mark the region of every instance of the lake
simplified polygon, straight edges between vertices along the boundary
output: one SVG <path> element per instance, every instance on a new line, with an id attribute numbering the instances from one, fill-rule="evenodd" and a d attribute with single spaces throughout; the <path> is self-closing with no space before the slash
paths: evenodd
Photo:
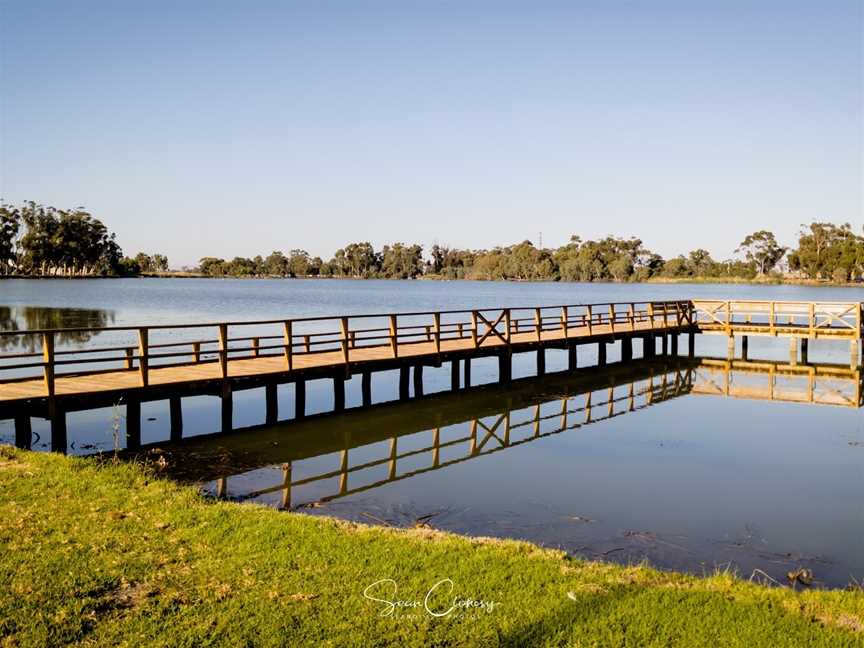
<path id="1" fill-rule="evenodd" d="M 426 398 L 398 404 L 395 372 L 374 375 L 375 407 L 264 428 L 263 389 L 235 394 L 234 434 L 210 436 L 221 424 L 218 398 L 198 397 L 184 401 L 184 443 L 168 444 L 168 403 L 143 404 L 142 439 L 153 458 L 165 457 L 169 477 L 197 484 L 215 496 L 378 524 L 431 527 L 470 534 L 522 538 L 588 558 L 628 562 L 646 560 L 658 566 L 700 573 L 730 566 L 748 577 L 756 568 L 779 580 L 793 567 L 812 568 L 820 585 L 839 587 L 864 576 L 864 503 L 864 430 L 858 405 L 859 371 L 823 379 L 816 385 L 817 403 L 784 402 L 782 397 L 807 388 L 794 378 L 784 378 L 770 396 L 762 376 L 720 369 L 709 360 L 726 355 L 723 336 L 697 336 L 695 358 L 666 358 L 566 373 L 566 352 L 548 351 L 547 371 L 559 373 L 535 380 L 533 354 L 514 355 L 513 385 L 498 386 L 495 359 L 474 361 L 472 391 L 449 393 L 449 367 L 426 368 Z M 154 324 L 489 307 L 701 298 L 860 301 L 864 289 L 780 286 L 656 284 L 652 285 L 406 281 L 122 279 L 114 280 L 0 280 L 0 329 Z M 69 453 L 111 452 L 114 423 L 123 426 L 122 407 L 69 414 Z M 809 363 L 816 365 L 848 365 L 848 345 L 822 340 L 810 344 Z M 789 347 L 786 339 L 752 338 L 749 357 L 788 363 Z M 333 407 L 329 381 L 320 380 L 307 387 L 307 412 L 324 414 Z M 32 447 L 49 450 L 47 423 L 34 420 Z M 292 417 L 292 385 L 279 386 L 280 412 Z M 347 406 L 360 405 L 359 376 L 347 381 Z M 12 423 L 0 420 L 0 441 L 14 443 Z M 60 345 L 72 347 L 87 340 L 68 335 Z M 117 333 L 100 333 L 98 343 L 112 344 Z M 591 347 L 585 347 L 584 362 L 591 365 Z M 724 383 L 739 388 L 725 396 Z"/>

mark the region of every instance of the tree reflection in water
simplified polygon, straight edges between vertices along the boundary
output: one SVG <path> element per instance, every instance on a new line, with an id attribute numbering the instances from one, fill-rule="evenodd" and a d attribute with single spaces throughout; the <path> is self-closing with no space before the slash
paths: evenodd
<path id="1" fill-rule="evenodd" d="M 107 327 L 115 322 L 115 314 L 114 310 L 98 309 L 64 308 L 33 306 L 14 307 L 0 306 L 0 330 L 5 332 L 38 330 L 42 329 L 83 328 L 95 329 Z M 0 336 L 0 350 L 21 349 L 31 352 L 41 349 L 41 335 L 25 333 L 17 336 Z M 68 331 L 57 334 L 55 340 L 56 345 L 79 345 L 87 342 L 100 333 L 96 329 L 86 331 Z"/>

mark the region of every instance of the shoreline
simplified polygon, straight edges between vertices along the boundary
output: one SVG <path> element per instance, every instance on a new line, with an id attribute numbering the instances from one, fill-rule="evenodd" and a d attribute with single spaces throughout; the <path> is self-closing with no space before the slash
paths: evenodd
<path id="1" fill-rule="evenodd" d="M 3 634 L 17 645 L 54 645 L 71 641 L 110 646 L 131 636 L 143 644 L 304 645 L 351 636 L 353 645 L 607 645 L 624 639 L 635 644 L 790 646 L 807 645 L 864 645 L 864 593 L 860 591 L 794 589 L 751 582 L 722 569 L 704 577 L 574 558 L 526 542 L 454 535 L 424 526 L 412 529 L 376 527 L 253 505 L 207 499 L 196 488 L 171 482 L 144 466 L 20 450 L 0 447 L 0 529 L 7 549 L 0 556 L 0 569 L 8 586 L 0 594 Z"/>
<path id="2" fill-rule="evenodd" d="M 709 284 L 771 286 L 783 285 L 824 288 L 864 288 L 864 281 L 856 282 L 851 281 L 839 283 L 827 280 L 776 277 L 757 279 L 734 277 L 655 277 L 642 281 L 572 281 L 557 279 L 531 280 L 470 278 L 446 278 L 439 276 L 426 275 L 411 279 L 386 277 L 305 276 L 301 277 L 283 277 L 274 275 L 260 276 L 247 275 L 237 276 L 218 276 L 192 272 L 179 272 L 149 273 L 126 276 L 55 276 L 33 275 L 0 275 L 0 280 L 96 280 L 133 279 L 186 279 L 291 281 L 295 280 L 378 281 L 396 282 L 427 281 L 458 282 L 467 281 L 493 283 L 517 283 L 521 284 L 542 283 L 613 285 L 692 284 L 696 285 Z"/>

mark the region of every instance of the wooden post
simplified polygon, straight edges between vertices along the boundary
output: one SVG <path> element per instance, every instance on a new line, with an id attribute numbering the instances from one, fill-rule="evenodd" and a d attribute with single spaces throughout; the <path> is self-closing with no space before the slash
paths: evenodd
<path id="1" fill-rule="evenodd" d="M 270 382 L 265 385 L 265 423 L 268 425 L 275 425 L 278 421 L 278 385 L 274 382 Z"/>
<path id="2" fill-rule="evenodd" d="M 415 398 L 423 396 L 423 364 L 418 364 L 414 366 L 413 373 L 413 378 L 414 396 Z"/>
<path id="3" fill-rule="evenodd" d="M 692 359 L 695 355 L 695 334 L 692 330 L 688 334 L 688 356 Z"/>
<path id="4" fill-rule="evenodd" d="M 628 306 L 628 315 L 629 327 L 631 331 L 635 331 L 635 304 L 631 303 Z M 632 349 L 632 343 L 631 346 Z"/>
<path id="5" fill-rule="evenodd" d="M 398 358 L 398 340 L 397 315 L 389 315 L 389 332 L 392 354 L 393 358 Z"/>
<path id="6" fill-rule="evenodd" d="M 42 338 L 43 363 L 43 374 L 46 393 L 49 400 L 49 409 L 53 404 L 55 393 L 55 374 L 54 359 L 55 355 L 54 346 L 54 333 L 43 333 Z"/>
<path id="7" fill-rule="evenodd" d="M 201 346 L 200 342 L 192 342 L 192 350 L 193 348 L 192 356 L 193 362 L 197 364 L 200 362 L 200 358 L 201 352 L 200 353 Z"/>
<path id="8" fill-rule="evenodd" d="M 341 343 L 343 359 L 344 363 L 348 366 L 349 360 L 349 322 L 348 317 L 343 317 L 340 319 L 341 335 Z"/>
<path id="9" fill-rule="evenodd" d="M 451 391 L 458 391 L 460 387 L 460 374 L 459 360 L 454 358 L 451 362 Z"/>
<path id="10" fill-rule="evenodd" d="M 537 376 L 541 376 L 545 375 L 546 370 L 545 355 L 545 348 L 541 348 L 537 350 L 536 362 Z"/>
<path id="11" fill-rule="evenodd" d="M 741 354 L 742 360 L 747 361 L 749 353 L 749 336 L 745 335 L 741 337 Z"/>
<path id="12" fill-rule="evenodd" d="M 621 360 L 624 362 L 628 362 L 632 360 L 632 337 L 625 337 L 621 339 Z"/>
<path id="13" fill-rule="evenodd" d="M 509 383 L 512 378 L 512 355 L 505 350 L 498 355 L 499 371 L 499 382 L 503 384 Z"/>
<path id="14" fill-rule="evenodd" d="M 148 369 L 149 365 L 148 353 L 149 341 L 148 343 L 149 333 L 147 328 L 143 327 L 138 329 L 139 349 L 138 347 L 139 357 L 139 367 L 142 387 L 147 387 L 149 383 L 149 373 Z"/>
<path id="15" fill-rule="evenodd" d="M 609 307 L 610 331 L 614 334 L 615 330 L 616 313 L 614 304 L 610 304 Z"/>
<path id="16" fill-rule="evenodd" d="M 361 376 L 361 386 L 362 404 L 365 408 L 372 404 L 372 397 L 371 382 L 372 376 L 371 371 L 364 371 Z"/>
<path id="17" fill-rule="evenodd" d="M 571 343 L 568 347 L 568 367 L 569 371 L 575 371 L 578 367 L 577 345 L 575 343 Z"/>
<path id="18" fill-rule="evenodd" d="M 170 424 L 170 437 L 172 441 L 176 441 L 182 438 L 183 425 L 182 412 L 182 402 L 180 396 L 173 396 L 169 398 Z"/>
<path id="19" fill-rule="evenodd" d="M 51 448 L 52 452 L 60 452 L 65 454 L 67 450 L 67 436 L 66 413 L 59 405 L 54 405 L 50 420 L 51 426 Z"/>
<path id="20" fill-rule="evenodd" d="M 562 306 L 561 319 L 561 326 L 563 333 L 564 340 L 569 337 L 569 310 L 567 306 Z"/>
<path id="21" fill-rule="evenodd" d="M 587 308 L 587 315 L 588 335 L 590 336 L 592 333 L 592 322 L 593 318 L 592 307 L 593 306 L 589 305 L 585 308 Z"/>
<path id="22" fill-rule="evenodd" d="M 655 338 L 653 334 L 650 334 L 643 337 L 643 358 L 653 358 L 656 354 L 656 342 Z"/>
<path id="23" fill-rule="evenodd" d="M 605 366 L 607 361 L 606 343 L 603 341 L 598 342 L 598 366 Z"/>
<path id="24" fill-rule="evenodd" d="M 678 347 L 679 338 L 679 334 L 677 330 L 674 333 L 670 334 L 671 350 L 671 355 L 676 358 L 679 354 Z"/>
<path id="25" fill-rule="evenodd" d="M 727 338 L 727 359 L 732 360 L 735 355 L 735 339 L 733 335 L 729 335 Z"/>
<path id="26" fill-rule="evenodd" d="M 290 320 L 283 322 L 283 331 L 284 355 L 288 371 L 293 370 L 293 350 L 292 341 L 293 337 L 292 332 L 292 322 Z"/>
<path id="27" fill-rule="evenodd" d="M 857 338 L 850 340 L 850 367 L 853 371 L 858 367 L 860 363 L 859 352 L 859 342 Z"/>
<path id="28" fill-rule="evenodd" d="M 542 323 L 541 308 L 535 308 L 535 323 L 536 337 L 539 342 L 542 338 L 542 331 L 543 327 Z"/>
<path id="29" fill-rule="evenodd" d="M 653 302 L 649 302 L 647 305 L 647 311 L 649 320 L 650 328 L 654 329 L 655 325 L 654 320 L 654 311 Z"/>
<path id="30" fill-rule="evenodd" d="M 409 397 L 409 379 L 410 367 L 406 365 L 399 368 L 399 400 L 407 400 Z"/>
<path id="31" fill-rule="evenodd" d="M 466 389 L 471 387 L 471 358 L 465 358 L 463 361 L 464 366 L 463 369 L 463 385 Z"/>
<path id="32" fill-rule="evenodd" d="M 125 368 L 128 370 L 132 370 L 134 367 L 134 347 L 127 347 L 125 350 Z"/>
<path id="33" fill-rule="evenodd" d="M 258 337 L 253 337 L 251 341 L 251 348 L 253 357 L 259 357 L 260 352 L 259 351 L 259 342 L 260 342 Z"/>
<path id="34" fill-rule="evenodd" d="M 294 418 L 298 420 L 305 418 L 306 392 L 306 385 L 305 380 L 296 380 L 294 384 L 295 390 L 295 411 Z"/>
<path id="35" fill-rule="evenodd" d="M 228 372 L 228 343 L 227 324 L 220 324 L 218 328 L 219 350 L 219 359 L 222 379 L 227 378 Z"/>
<path id="36" fill-rule="evenodd" d="M 801 338 L 801 362 L 807 365 L 808 361 L 808 350 L 809 342 L 808 338 Z"/>
<path id="37" fill-rule="evenodd" d="M 311 353 L 311 336 L 307 334 L 303 336 L 304 345 L 304 349 L 305 353 Z"/>
<path id="38" fill-rule="evenodd" d="M 231 385 L 228 381 L 224 381 L 222 386 L 221 403 L 221 432 L 230 432 L 233 428 L 233 394 Z"/>
<path id="39" fill-rule="evenodd" d="M 477 348 L 478 344 L 478 333 L 477 329 L 478 327 L 478 323 L 477 310 L 471 312 L 471 337 L 474 348 Z"/>
<path id="40" fill-rule="evenodd" d="M 141 404 L 139 399 L 135 396 L 130 396 L 127 401 L 126 408 L 126 445 L 127 449 L 136 449 L 140 447 L 141 443 Z"/>
<path id="41" fill-rule="evenodd" d="M 661 354 L 664 356 L 668 355 L 668 336 L 666 332 L 662 333 L 661 346 Z M 664 320 L 665 318 L 665 312 L 664 314 Z"/>
<path id="42" fill-rule="evenodd" d="M 433 313 L 433 327 L 434 331 L 435 353 L 440 355 L 441 337 L 441 330 L 440 313 Z"/>
<path id="43" fill-rule="evenodd" d="M 510 345 L 511 339 L 511 309 L 507 308 L 509 309 L 505 309 L 505 340 L 508 345 Z"/>
<path id="44" fill-rule="evenodd" d="M 20 412 L 15 415 L 15 443 L 16 447 L 24 449 L 30 449 L 32 444 L 32 427 L 30 415 L 26 412 Z"/>
<path id="45" fill-rule="evenodd" d="M 344 375 L 337 375 L 333 377 L 334 399 L 334 412 L 342 412 L 345 408 L 345 379 Z M 346 343 L 347 345 L 347 338 Z"/>

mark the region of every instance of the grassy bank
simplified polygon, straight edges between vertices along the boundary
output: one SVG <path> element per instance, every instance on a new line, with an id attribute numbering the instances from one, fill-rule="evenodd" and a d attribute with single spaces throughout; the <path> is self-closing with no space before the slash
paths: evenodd
<path id="1" fill-rule="evenodd" d="M 135 467 L 21 451 L 0 447 L 0 645 L 45 646 L 77 641 L 85 645 L 293 645 L 468 645 L 562 645 L 589 646 L 632 645 L 739 646 L 864 645 L 864 594 L 857 592 L 816 592 L 762 587 L 724 574 L 702 578 L 576 560 L 523 543 L 463 538 L 424 529 L 401 531 L 367 527 L 256 507 L 204 500 L 193 488 L 177 486 Z M 429 609 L 443 616 L 457 596 L 464 605 L 442 617 L 431 616 L 422 605 L 430 589 Z M 387 615 L 389 605 L 372 599 L 409 602 Z"/>

